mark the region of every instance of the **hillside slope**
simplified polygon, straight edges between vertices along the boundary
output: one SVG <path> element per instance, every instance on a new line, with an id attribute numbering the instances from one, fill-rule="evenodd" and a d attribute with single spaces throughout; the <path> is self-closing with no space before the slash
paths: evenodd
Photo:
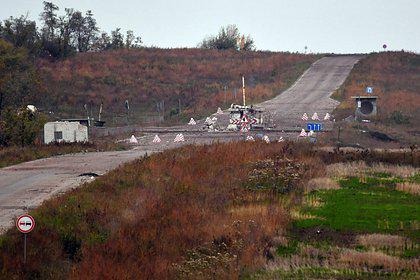
<path id="1" fill-rule="evenodd" d="M 158 115 L 158 103 L 164 101 L 164 113 L 166 122 L 173 123 L 191 116 L 203 116 L 221 107 L 229 106 L 233 102 L 240 102 L 241 74 L 245 75 L 248 91 L 248 100 L 255 102 L 265 100 L 278 94 L 292 84 L 318 57 L 310 55 L 266 52 L 246 52 L 191 49 L 141 49 L 137 50 L 124 50 L 79 54 L 72 58 L 58 62 L 40 61 L 38 65 L 46 82 L 50 99 L 42 104 L 45 109 L 66 116 L 85 116 L 84 104 L 88 104 L 88 110 L 96 116 L 102 101 L 104 105 L 104 118 L 109 125 L 126 122 L 125 99 L 130 101 L 130 123 L 142 121 L 146 115 Z M 180 105 L 182 114 L 177 114 Z"/>
<path id="2" fill-rule="evenodd" d="M 379 131 L 387 134 L 396 139 L 394 146 L 416 143 L 419 144 L 420 102 L 420 55 L 412 53 L 402 52 L 382 52 L 368 55 L 357 63 L 344 83 L 340 88 L 333 96 L 342 103 L 333 111 L 337 120 L 343 119 L 354 114 L 354 101 L 351 96 L 363 95 L 366 87 L 371 85 L 374 89 L 374 95 L 378 96 L 378 114 L 371 124 L 357 124 L 357 129 L 367 131 Z M 353 132 L 346 136 L 349 141 L 357 141 L 362 144 L 372 144 L 366 136 Z M 345 126 L 350 130 L 355 124 Z"/>

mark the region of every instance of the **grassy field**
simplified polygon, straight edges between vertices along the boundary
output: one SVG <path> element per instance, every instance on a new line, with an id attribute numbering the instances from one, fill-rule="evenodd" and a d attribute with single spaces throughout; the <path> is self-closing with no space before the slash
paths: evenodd
<path id="1" fill-rule="evenodd" d="M 393 221 L 414 221 L 418 217 L 417 198 L 396 189 L 412 193 L 414 189 L 418 181 L 418 168 L 374 163 L 383 159 L 389 162 L 400 162 L 402 155 L 391 153 L 361 155 L 354 152 L 322 152 L 305 143 L 266 143 L 259 141 L 182 147 L 145 157 L 123 166 L 79 188 L 46 202 L 31 213 L 37 221 L 37 228 L 28 235 L 28 262 L 24 266 L 22 258 L 22 235 L 12 228 L 0 238 L 0 267 L 2 279 L 87 279 L 110 278 L 201 279 L 317 278 L 394 277 L 403 275 L 408 278 L 416 276 L 418 267 L 417 234 L 410 223 L 404 223 L 405 232 L 394 231 Z M 340 192 L 349 190 L 361 196 L 363 188 L 379 194 L 385 189 L 391 196 L 392 206 L 404 196 L 409 198 L 404 207 L 394 209 L 395 214 L 388 219 L 391 235 L 370 236 L 370 234 L 389 232 L 375 229 L 378 220 L 385 220 L 374 207 L 369 212 L 378 214 L 377 219 L 362 217 L 359 222 L 369 224 L 372 230 L 357 230 L 358 224 L 342 211 L 336 212 L 350 224 L 341 224 L 327 207 Z M 359 169 L 379 174 L 359 186 L 353 175 L 343 175 L 343 171 Z M 388 248 L 372 251 L 369 246 L 377 246 L 377 240 L 390 240 Z M 365 168 L 357 158 L 363 155 L 369 162 Z M 374 202 L 382 212 L 385 205 L 379 200 Z M 355 204 L 342 196 L 341 203 L 348 205 Z M 315 224 L 305 224 L 302 220 L 313 220 Z M 405 207 L 412 207 L 412 213 L 404 212 Z M 379 187 L 377 182 L 387 182 L 387 186 Z"/>
<path id="2" fill-rule="evenodd" d="M 278 240 L 275 253 L 277 257 L 263 270 L 249 277 L 249 279 L 404 279 L 417 279 L 419 270 L 420 246 L 420 233 L 419 220 L 420 215 L 419 178 L 420 174 L 418 169 L 388 165 L 365 166 L 363 170 L 356 167 L 362 167 L 362 163 L 340 164 L 327 167 L 327 172 L 333 179 L 325 177 L 310 181 L 300 204 L 292 213 L 293 220 L 287 235 Z M 343 173 L 343 167 L 347 168 L 346 173 L 354 173 L 349 177 Z M 360 177 L 354 177 L 356 172 Z"/>
<path id="3" fill-rule="evenodd" d="M 357 232 L 365 232 L 398 233 L 413 237 L 420 238 L 420 234 L 416 220 L 420 217 L 420 197 L 415 195 L 396 190 L 396 184 L 403 181 L 402 179 L 385 177 L 385 178 L 370 177 L 362 178 L 353 177 L 339 180 L 341 188 L 337 190 L 321 190 L 309 195 L 305 197 L 309 205 L 314 204 L 321 204 L 323 207 L 308 207 L 303 213 L 315 216 L 320 218 L 302 220 L 297 222 L 297 227 L 327 227 L 339 231 L 344 231 L 349 230 Z"/>

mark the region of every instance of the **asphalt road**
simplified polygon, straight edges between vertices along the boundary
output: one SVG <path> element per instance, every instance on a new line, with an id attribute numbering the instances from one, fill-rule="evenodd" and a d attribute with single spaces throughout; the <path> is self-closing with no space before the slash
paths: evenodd
<path id="1" fill-rule="evenodd" d="M 161 134 L 162 142 L 158 144 L 151 144 L 153 135 L 149 134 L 139 138 L 139 144 L 130 151 L 103 152 L 75 154 L 55 157 L 28 162 L 0 169 L 0 232 L 13 225 L 14 218 L 18 215 L 41 204 L 45 200 L 77 186 L 84 182 L 92 180 L 89 176 L 78 176 L 83 173 L 93 172 L 101 175 L 117 167 L 121 164 L 142 156 L 146 153 L 152 153 L 157 151 L 174 147 L 181 144 L 173 144 L 174 134 Z M 262 103 L 258 105 L 271 112 L 275 121 L 277 128 L 285 128 L 302 126 L 301 116 L 305 111 L 310 117 L 315 111 L 322 118 L 327 111 L 331 113 L 338 103 L 329 97 L 343 82 L 360 56 L 337 56 L 333 57 L 324 57 L 313 64 L 292 87 L 273 99 Z M 185 135 L 186 143 L 209 143 L 216 140 L 226 141 L 242 139 L 239 135 L 234 133 L 212 133 L 195 135 L 191 133 Z M 218 117 L 220 122 L 227 122 L 228 118 L 226 114 Z M 281 135 L 288 139 L 292 139 L 296 136 L 285 133 Z M 271 134 L 271 138 L 277 138 L 278 134 Z"/>

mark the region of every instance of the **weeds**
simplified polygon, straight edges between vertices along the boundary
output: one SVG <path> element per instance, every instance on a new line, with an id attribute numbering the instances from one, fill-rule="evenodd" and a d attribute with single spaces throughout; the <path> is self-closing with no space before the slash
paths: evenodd
<path id="1" fill-rule="evenodd" d="M 418 183 L 402 182 L 404 183 L 397 183 L 396 188 L 397 190 L 415 195 L 420 195 L 420 184 Z"/>

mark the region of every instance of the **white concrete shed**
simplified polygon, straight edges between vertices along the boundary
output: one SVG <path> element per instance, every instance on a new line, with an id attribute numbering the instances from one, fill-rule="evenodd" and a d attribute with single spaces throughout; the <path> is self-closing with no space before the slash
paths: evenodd
<path id="1" fill-rule="evenodd" d="M 52 142 L 88 142 L 88 127 L 80 124 L 79 122 L 69 122 L 57 121 L 55 122 L 49 122 L 44 125 L 44 143 L 48 144 Z"/>

